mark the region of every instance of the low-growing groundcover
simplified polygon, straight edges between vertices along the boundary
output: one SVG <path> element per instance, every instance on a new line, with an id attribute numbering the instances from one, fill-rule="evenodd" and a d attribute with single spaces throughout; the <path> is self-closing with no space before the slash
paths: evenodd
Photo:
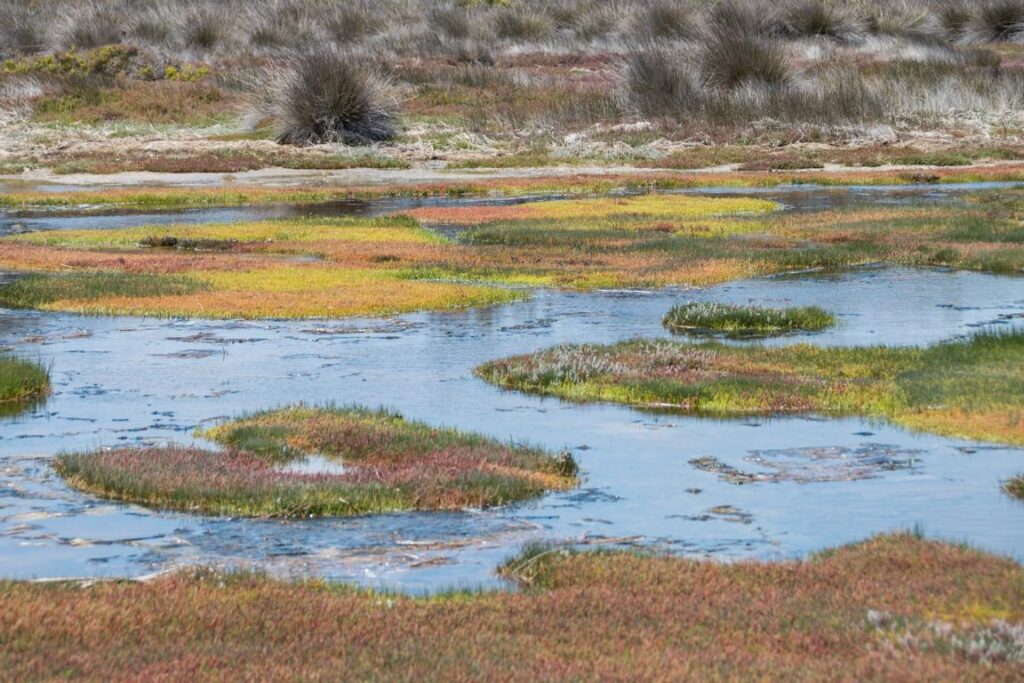
<path id="1" fill-rule="evenodd" d="M 57 456 L 55 467 L 71 486 L 103 497 L 159 508 L 220 515 L 297 517 L 338 516 L 405 510 L 457 509 L 498 505 L 539 495 L 545 491 L 571 488 L 576 482 L 577 465 L 569 454 L 555 455 L 534 447 L 502 443 L 482 436 L 405 420 L 394 412 L 356 407 L 315 407 L 295 406 L 250 415 L 207 430 L 203 435 L 227 448 L 222 453 L 190 447 L 122 448 Z M 332 468 L 313 472 L 290 466 L 311 456 L 328 460 Z"/>
<path id="2" fill-rule="evenodd" d="M 486 363 L 475 370 L 480 377 L 502 387 L 578 401 L 611 401 L 644 407 L 669 408 L 695 414 L 722 417 L 806 413 L 863 416 L 888 419 L 906 427 L 947 435 L 1024 446 L 1024 331 L 980 332 L 966 339 L 949 341 L 925 348 L 859 347 L 825 348 L 802 344 L 780 347 L 736 347 L 714 342 L 691 344 L 668 340 L 633 340 L 611 345 L 562 345 L 544 351 Z"/>
<path id="3" fill-rule="evenodd" d="M 663 326 L 671 332 L 679 334 L 720 334 L 732 338 L 771 336 L 801 331 L 819 331 L 835 325 L 835 317 L 819 307 L 799 307 L 776 309 L 752 306 L 740 306 L 709 302 L 691 302 L 673 307 L 663 318 Z"/>
<path id="4" fill-rule="evenodd" d="M 12 679 L 156 680 L 162 678 L 308 680 L 344 678 L 350 680 L 1019 680 L 1024 673 L 1024 570 L 1018 563 L 964 547 L 897 534 L 877 537 L 798 561 L 721 563 L 620 553 L 553 553 L 528 555 L 508 563 L 530 582 L 522 592 L 458 593 L 422 598 L 378 594 L 317 581 L 281 582 L 259 575 L 185 571 L 145 582 L 1 583 L 0 667 Z"/>
<path id="5" fill-rule="evenodd" d="M 555 254 L 546 263 L 526 264 L 526 254 L 454 242 L 437 235 L 407 216 L 372 218 L 309 218 L 226 224 L 153 226 L 116 230 L 57 231 L 20 235 L 2 240 L 0 267 L 33 274 L 0 289 L 0 306 L 38 308 L 88 314 L 224 318 L 292 318 L 395 314 L 425 309 L 439 310 L 505 303 L 525 298 L 525 292 L 507 286 L 559 284 L 584 287 L 611 281 L 635 282 L 629 271 L 631 256 L 616 264 L 596 263 L 594 268 L 567 270 L 561 266 L 566 256 Z M 772 210 L 775 204 L 761 200 L 675 196 L 617 201 L 583 200 L 555 209 L 585 211 L 594 216 L 614 216 L 623 211 L 647 221 L 668 212 L 694 218 Z"/>
<path id="6" fill-rule="evenodd" d="M 14 356 L 0 354 L 0 409 L 13 405 L 28 402 L 46 395 L 50 390 L 49 374 L 47 368 L 37 362 L 21 359 Z"/>
<path id="7" fill-rule="evenodd" d="M 702 197 L 674 194 L 575 199 L 499 206 L 467 205 L 414 208 L 406 216 L 286 219 L 213 225 L 158 225 L 121 230 L 51 231 L 0 238 L 0 268 L 34 275 L 0 289 L 0 305 L 90 314 L 223 318 L 298 318 L 396 314 L 420 310 L 445 310 L 518 301 L 528 296 L 527 287 L 596 288 L 648 288 L 674 285 L 699 286 L 784 272 L 848 268 L 871 264 L 953 268 L 1007 274 L 1024 273 L 1024 193 L 1009 191 L 958 204 L 869 207 L 815 212 L 779 212 L 773 202 L 743 197 Z M 433 222 L 466 225 L 453 237 L 443 237 L 428 228 Z"/>

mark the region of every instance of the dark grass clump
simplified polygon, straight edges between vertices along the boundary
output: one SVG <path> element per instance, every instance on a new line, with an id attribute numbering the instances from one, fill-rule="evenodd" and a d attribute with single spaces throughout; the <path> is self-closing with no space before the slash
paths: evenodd
<path id="1" fill-rule="evenodd" d="M 989 0 L 979 4 L 972 21 L 967 25 L 964 35 L 968 41 L 976 43 L 1003 42 L 1020 42 L 1024 36 L 1024 0 Z"/>
<path id="2" fill-rule="evenodd" d="M 1004 483 L 1003 488 L 1007 494 L 1017 499 L 1024 500 L 1024 474 L 1010 479 Z"/>
<path id="3" fill-rule="evenodd" d="M 493 506 L 540 495 L 546 490 L 571 488 L 576 483 L 577 465 L 568 453 L 558 456 L 536 448 L 501 443 L 483 436 L 407 421 L 393 412 L 360 408 L 310 408 L 301 406 L 255 414 L 209 430 L 204 435 L 229 448 L 224 453 L 176 446 L 153 449 L 127 448 L 58 456 L 56 469 L 72 486 L 105 497 L 159 508 L 228 515 L 282 517 L 337 516 L 417 509 L 456 509 Z M 331 466 L 302 469 L 309 456 L 327 459 Z"/>
<path id="4" fill-rule="evenodd" d="M 957 0 L 947 0 L 938 7 L 936 13 L 938 21 L 948 40 L 957 41 L 963 39 L 972 19 L 973 15 L 971 7 Z"/>
<path id="5" fill-rule="evenodd" d="M 781 309 L 692 302 L 674 307 L 664 317 L 662 325 L 671 332 L 681 334 L 722 334 L 731 338 L 760 337 L 799 332 L 821 331 L 835 324 L 835 317 L 819 307 L 798 307 Z"/>
<path id="6" fill-rule="evenodd" d="M 0 287 L 0 307 L 11 308 L 40 308 L 54 302 L 65 300 L 90 301 L 112 296 L 139 297 L 171 296 L 195 293 L 206 288 L 202 283 L 183 276 L 113 272 L 78 272 L 62 274 L 34 274 L 23 277 Z"/>
<path id="7" fill-rule="evenodd" d="M 752 0 L 723 0 L 710 9 L 709 20 L 713 32 L 720 34 L 729 34 L 747 37 L 762 36 L 777 32 L 778 27 L 776 13 L 770 5 Z"/>
<path id="8" fill-rule="evenodd" d="M 449 38 L 460 40 L 469 39 L 473 34 L 473 24 L 468 13 L 465 8 L 451 7 L 438 7 L 431 10 L 427 15 L 427 21 L 432 28 L 442 33 Z"/>
<path id="9" fill-rule="evenodd" d="M 204 51 L 211 51 L 220 46 L 229 37 L 234 19 L 230 8 L 217 4 L 205 5 L 197 4 L 187 8 L 179 26 L 181 40 L 186 48 Z"/>
<path id="10" fill-rule="evenodd" d="M 378 33 L 384 28 L 382 16 L 375 14 L 373 9 L 369 6 L 343 5 L 335 8 L 332 3 L 332 12 L 326 23 L 328 34 L 340 44 L 351 44 Z"/>
<path id="11" fill-rule="evenodd" d="M 651 40 L 684 40 L 698 38 L 700 27 L 694 6 L 685 3 L 675 2 L 655 2 L 635 17 L 635 32 L 641 37 Z"/>
<path id="12" fill-rule="evenodd" d="M 65 49 L 89 49 L 122 42 L 125 30 L 123 16 L 114 3 L 104 0 L 86 0 L 68 6 L 61 18 L 63 26 L 59 39 L 59 46 Z"/>
<path id="13" fill-rule="evenodd" d="M 745 85 L 777 87 L 785 85 L 789 78 L 789 68 L 782 45 L 775 41 L 736 31 L 722 31 L 711 39 L 705 47 L 701 60 L 701 72 L 704 83 L 713 88 L 732 89 Z"/>
<path id="14" fill-rule="evenodd" d="M 356 145 L 392 140 L 398 133 L 397 102 L 388 81 L 369 65 L 357 62 L 353 56 L 330 49 L 318 49 L 295 58 L 279 73 L 271 90 L 269 106 L 279 143 L 295 145 L 306 145 L 337 142 Z"/>
<path id="15" fill-rule="evenodd" d="M 874 3 L 864 7 L 862 20 L 865 30 L 872 35 L 891 36 L 923 42 L 938 43 L 944 38 L 935 16 L 927 5 L 916 0 L 890 0 L 892 1 Z"/>
<path id="16" fill-rule="evenodd" d="M 631 102 L 643 113 L 664 116 L 676 116 L 700 109 L 703 96 L 692 79 L 692 70 L 671 51 L 663 49 L 647 49 L 633 52 L 628 58 L 626 64 L 626 84 Z"/>
<path id="17" fill-rule="evenodd" d="M 12 4 L 0 6 L 0 58 L 32 54 L 43 51 L 47 45 L 46 25 L 36 13 L 27 8 Z"/>
<path id="18" fill-rule="evenodd" d="M 843 42 L 851 41 L 856 36 L 856 26 L 840 6 L 825 0 L 800 0 L 787 6 L 782 13 L 780 32 L 789 37 L 798 38 L 810 38 L 821 37 Z"/>
<path id="19" fill-rule="evenodd" d="M 554 28 L 553 23 L 550 18 L 541 13 L 517 9 L 507 9 L 497 12 L 494 18 L 494 31 L 499 38 L 512 41 L 533 42 L 543 41 L 551 36 Z"/>
<path id="20" fill-rule="evenodd" d="M 25 403 L 41 397 L 49 393 L 50 389 L 49 373 L 46 367 L 37 362 L 29 361 L 12 356 L 0 354 L 0 408 L 13 403 Z"/>

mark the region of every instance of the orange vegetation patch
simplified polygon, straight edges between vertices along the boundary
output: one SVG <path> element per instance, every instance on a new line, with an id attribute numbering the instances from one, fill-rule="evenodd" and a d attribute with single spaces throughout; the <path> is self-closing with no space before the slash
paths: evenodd
<path id="1" fill-rule="evenodd" d="M 238 270 L 240 263 L 238 255 L 211 253 L 186 253 L 166 251 L 127 249 L 112 251 L 96 251 L 31 245 L 5 240 L 0 251 L 0 269 L 24 271 L 51 272 L 74 270 L 99 270 L 137 273 L 176 274 L 200 271 Z M 265 268 L 281 264 L 281 260 L 268 257 L 243 257 L 245 268 Z"/>
<path id="2" fill-rule="evenodd" d="M 112 681 L 174 679 L 274 679 L 427 680 L 800 680 L 805 681 L 912 680 L 1012 681 L 1024 677 L 1024 664 L 1013 646 L 1024 617 L 1024 569 L 1015 562 L 961 547 L 891 534 L 799 562 L 718 564 L 713 562 L 614 554 L 564 555 L 555 551 L 525 562 L 537 590 L 424 599 L 333 589 L 318 582 L 286 583 L 251 575 L 224 576 L 207 572 L 181 573 L 142 583 L 41 584 L 8 582 L 0 585 L 5 600 L 0 615 L 0 667 L 13 680 L 68 678 Z"/>

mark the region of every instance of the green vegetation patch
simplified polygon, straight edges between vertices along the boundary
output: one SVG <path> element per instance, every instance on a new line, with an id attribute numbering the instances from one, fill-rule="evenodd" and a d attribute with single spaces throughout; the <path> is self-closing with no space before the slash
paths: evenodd
<path id="1" fill-rule="evenodd" d="M 49 373 L 46 367 L 37 362 L 30 361 L 7 355 L 0 355 L 0 408 L 13 404 L 25 403 L 46 395 L 50 390 L 50 384 Z"/>
<path id="2" fill-rule="evenodd" d="M 690 302 L 673 307 L 664 317 L 663 326 L 671 332 L 681 334 L 722 334 L 730 338 L 759 337 L 778 335 L 801 331 L 820 331 L 834 325 L 836 321 L 833 315 L 818 307 L 796 307 L 781 309 L 711 303 Z"/>
<path id="3" fill-rule="evenodd" d="M 955 436 L 1024 446 L 1024 332 L 986 332 L 925 348 L 858 347 L 824 348 L 803 344 L 774 348 L 760 346 L 740 348 L 714 342 L 693 344 L 664 340 L 634 340 L 611 345 L 564 345 L 540 352 L 486 363 L 475 370 L 480 377 L 502 387 L 579 401 L 605 400 L 645 407 L 669 408 L 699 415 L 726 417 L 779 414 L 814 413 L 885 418 L 907 427 Z"/>
<path id="4" fill-rule="evenodd" d="M 577 467 L 570 454 L 555 455 L 534 447 L 502 443 L 483 436 L 406 420 L 394 412 L 356 407 L 315 407 L 297 406 L 254 414 L 205 431 L 202 435 L 226 447 L 224 452 L 174 446 L 163 448 L 124 448 L 58 456 L 55 467 L 71 486 L 104 497 L 153 507 L 210 514 L 282 517 L 339 516 L 407 510 L 429 510 L 495 506 L 539 495 L 547 490 L 572 488 L 576 482 Z"/>
<path id="5" fill-rule="evenodd" d="M 553 677 L 589 680 L 918 680 L 1019 680 L 1019 625 L 1024 619 L 1024 569 L 1015 561 L 963 547 L 898 534 L 878 537 L 802 561 L 721 563 L 618 552 L 548 553 L 523 569 L 535 576 L 529 590 L 471 594 L 463 592 L 423 598 L 382 594 L 312 581 L 284 582 L 257 574 L 188 570 L 145 581 L 1 582 L 0 633 L 11 646 L 0 648 L 0 666 L 12 680 L 128 680 L 136 672 L 197 670 L 208 679 L 334 679 L 340 670 L 351 680 L 545 680 Z"/>
<path id="6" fill-rule="evenodd" d="M 208 289 L 209 285 L 185 276 L 112 272 L 75 272 L 71 273 L 44 273 L 28 275 L 0 288 L 0 308 L 45 308 L 51 304 L 62 301 L 92 301 L 114 296 L 119 297 L 151 297 L 189 294 Z"/>

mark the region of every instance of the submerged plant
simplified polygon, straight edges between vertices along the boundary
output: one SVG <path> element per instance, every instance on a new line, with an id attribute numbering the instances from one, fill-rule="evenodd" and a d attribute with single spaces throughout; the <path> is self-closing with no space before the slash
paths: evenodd
<path id="1" fill-rule="evenodd" d="M 388 81 L 372 67 L 358 61 L 353 55 L 327 48 L 321 48 L 295 57 L 282 69 L 273 76 L 269 100 L 259 101 L 273 121 L 278 141 L 284 144 L 303 145 L 337 142 L 348 144 L 366 144 L 394 139 L 398 131 L 397 100 Z"/>
<path id="2" fill-rule="evenodd" d="M 692 302 L 674 307 L 664 316 L 663 323 L 664 327 L 674 333 L 700 334 L 705 333 L 720 333 L 734 338 L 776 335 L 799 331 L 820 331 L 835 324 L 835 317 L 819 307 L 806 307 L 779 309 L 711 303 Z"/>
<path id="3" fill-rule="evenodd" d="M 1003 488 L 1006 493 L 1020 500 L 1024 500 L 1024 474 L 1010 479 L 1004 483 Z"/>

